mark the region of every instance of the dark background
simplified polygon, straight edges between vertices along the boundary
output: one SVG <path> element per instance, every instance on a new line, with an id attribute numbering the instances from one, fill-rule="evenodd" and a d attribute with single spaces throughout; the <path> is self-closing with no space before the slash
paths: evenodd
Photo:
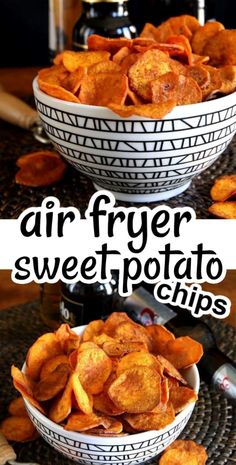
<path id="1" fill-rule="evenodd" d="M 0 0 L 0 67 L 45 65 L 48 64 L 48 0 Z M 130 0 L 129 5 L 131 18 L 140 31 L 145 22 L 159 23 L 168 16 L 184 13 L 190 13 L 193 11 L 195 0 Z M 235 6 L 236 0 L 205 0 L 207 5 L 207 19 L 214 18 L 222 22 L 228 28 L 236 28 L 236 23 Z"/>

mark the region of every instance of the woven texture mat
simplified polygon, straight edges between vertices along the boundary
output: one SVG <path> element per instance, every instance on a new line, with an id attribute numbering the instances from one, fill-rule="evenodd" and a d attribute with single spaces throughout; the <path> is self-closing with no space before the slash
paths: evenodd
<path id="1" fill-rule="evenodd" d="M 205 383 L 201 383 L 200 395 L 192 416 L 180 437 L 195 440 L 206 447 L 208 455 L 207 465 L 233 465 L 236 461 L 236 410 L 223 398 L 208 387 Z M 10 379 L 10 367 L 13 363 L 19 367 L 23 364 L 27 350 L 34 340 L 49 329 L 41 322 L 39 314 L 39 302 L 23 305 L 0 312 L 0 421 L 7 415 L 7 406 L 11 399 L 16 395 Z M 40 438 L 32 443 L 20 444 L 13 444 L 19 461 L 33 461 L 43 465 L 69 465 L 70 461 L 59 454 Z M 236 358 L 236 331 L 218 320 L 212 319 L 206 320 L 215 334 L 219 348 L 232 358 Z M 157 463 L 153 460 L 152 464 Z"/>
<path id="2" fill-rule="evenodd" d="M 31 188 L 20 186 L 15 183 L 14 178 L 17 168 L 15 163 L 17 158 L 21 155 L 35 150 L 52 149 L 50 145 L 46 146 L 37 142 L 31 134 L 24 130 L 17 128 L 6 123 L 0 122 L 0 218 L 16 218 L 25 209 L 32 206 L 39 206 L 45 197 L 51 195 L 57 196 L 63 206 L 73 206 L 80 209 L 82 214 L 86 209 L 90 198 L 95 191 L 92 182 L 74 169 L 69 167 L 63 180 L 56 185 L 42 188 Z M 207 208 L 211 205 L 210 194 L 210 189 L 215 178 L 225 174 L 231 174 L 236 173 L 236 137 L 226 151 L 210 168 L 194 179 L 189 189 L 179 196 L 162 203 L 174 207 L 188 206 L 194 209 L 198 218 L 211 218 Z M 156 207 L 156 203 L 149 204 L 151 208 Z M 123 203 L 119 202 L 122 205 L 132 205 Z"/>

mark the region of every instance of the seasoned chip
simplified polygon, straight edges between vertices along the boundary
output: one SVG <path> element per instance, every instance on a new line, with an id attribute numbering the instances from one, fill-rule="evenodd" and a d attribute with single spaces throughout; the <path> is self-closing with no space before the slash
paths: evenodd
<path id="1" fill-rule="evenodd" d="M 93 75 L 99 73 L 119 73 L 121 72 L 121 68 L 118 64 L 113 61 L 107 61 L 100 62 L 93 65 L 89 66 L 88 71 L 88 75 Z"/>
<path id="2" fill-rule="evenodd" d="M 121 421 L 114 419 L 109 418 L 110 424 L 110 426 L 105 429 L 103 428 L 92 428 L 91 430 L 87 430 L 87 434 L 95 434 L 99 436 L 118 436 L 122 435 L 123 436 L 125 434 L 122 434 L 123 429 L 123 425 Z"/>
<path id="3" fill-rule="evenodd" d="M 147 102 L 151 102 L 152 95 L 151 94 L 151 81 L 172 70 L 171 68 L 168 55 L 163 52 L 159 50 L 149 50 L 144 53 L 140 55 L 138 59 L 130 68 L 128 72 L 130 88 L 134 91 Z"/>
<path id="4" fill-rule="evenodd" d="M 174 450 L 168 450 L 164 452 L 160 459 L 159 464 L 160 465 L 198 465 L 198 461 L 196 456 L 185 451 L 181 450 L 177 450 L 173 449 Z"/>
<path id="5" fill-rule="evenodd" d="M 146 118 L 151 118 L 160 119 L 167 115 L 176 106 L 177 102 L 174 100 L 167 100 L 169 101 L 159 104 L 151 104 L 131 105 L 127 106 L 123 105 L 113 105 L 115 104 L 108 105 L 109 108 L 122 117 L 128 118 L 133 115 L 142 116 Z"/>
<path id="6" fill-rule="evenodd" d="M 13 379 L 13 382 L 14 386 L 19 393 L 35 407 L 40 411 L 40 412 L 45 413 L 43 408 L 38 401 L 34 399 L 31 385 L 27 376 L 23 373 L 16 367 L 13 365 L 11 368 L 11 375 Z"/>
<path id="7" fill-rule="evenodd" d="M 52 184 L 61 180 L 64 174 L 66 168 L 66 164 L 62 160 L 58 154 L 54 152 L 44 151 L 38 151 L 40 152 L 35 152 L 24 155 L 18 158 L 17 164 L 20 168 L 15 177 L 16 183 L 28 186 L 36 187 L 40 186 L 44 186 Z"/>
<path id="8" fill-rule="evenodd" d="M 91 394 L 96 394 L 100 393 L 103 389 L 103 385 L 108 378 L 112 370 L 112 363 L 110 359 L 106 354 L 101 348 L 97 347 L 98 348 L 92 348 L 78 353 L 76 372 L 82 385 L 85 390 Z"/>
<path id="9" fill-rule="evenodd" d="M 198 103 L 202 101 L 202 91 L 201 89 L 195 80 L 190 77 L 182 75 L 180 75 L 179 78 L 179 87 L 178 102 L 177 100 L 178 105 L 186 105 L 191 104 Z"/>
<path id="10" fill-rule="evenodd" d="M 69 417 L 66 424 L 65 429 L 71 431 L 85 431 L 96 427 L 101 425 L 105 428 L 109 428 L 112 424 L 113 423 L 113 419 L 111 419 L 105 416 L 99 416 L 94 413 L 92 413 L 88 415 L 81 413 L 72 413 Z"/>
<path id="11" fill-rule="evenodd" d="M 203 66 L 199 65 L 194 65 L 192 66 L 188 66 L 187 68 L 187 72 L 189 76 L 195 80 L 201 89 L 203 89 L 210 84 L 210 74 L 207 68 Z"/>
<path id="12" fill-rule="evenodd" d="M 72 73 L 78 69 L 80 67 L 86 67 L 86 68 L 96 63 L 102 62 L 106 60 L 109 60 L 111 54 L 103 49 L 98 51 L 92 52 L 93 51 L 86 52 L 64 51 L 63 56 L 63 64 L 66 70 L 67 70 Z"/>
<path id="13" fill-rule="evenodd" d="M 81 66 L 73 72 L 70 73 L 69 76 L 64 79 L 62 84 L 64 88 L 73 94 L 76 94 L 79 90 L 83 79 L 86 75 L 87 73 L 87 69 L 84 67 Z"/>
<path id="14" fill-rule="evenodd" d="M 125 103 L 127 105 L 139 105 L 143 103 L 143 100 L 129 88 L 128 87 L 127 97 Z"/>
<path id="15" fill-rule="evenodd" d="M 170 386 L 169 397 L 170 402 L 173 406 L 175 413 L 177 413 L 181 411 L 188 405 L 196 401 L 198 397 L 194 390 L 185 386 Z"/>
<path id="16" fill-rule="evenodd" d="M 175 52 L 175 55 L 179 57 L 181 60 L 190 65 L 192 65 L 192 51 L 188 38 L 183 35 L 173 35 L 168 38 L 168 41 L 167 39 L 168 44 L 172 44 L 181 46 L 181 47 L 178 51 L 178 48 Z"/>
<path id="17" fill-rule="evenodd" d="M 130 341 L 130 342 L 127 340 L 123 342 L 117 339 L 116 338 L 113 342 L 109 341 L 110 342 L 104 342 L 102 346 L 103 349 L 109 357 L 121 357 L 129 353 L 136 352 L 148 352 L 148 347 L 146 343 L 139 341 Z"/>
<path id="18" fill-rule="evenodd" d="M 236 89 L 236 65 L 226 65 L 226 66 L 219 68 L 220 77 L 222 81 L 222 82 L 221 86 L 219 90 L 221 93 L 228 94 L 234 92 Z"/>
<path id="19" fill-rule="evenodd" d="M 11 416 L 2 421 L 0 425 L 0 432 L 4 435 L 7 440 L 11 441 L 22 442 L 26 442 L 32 439 L 36 431 L 35 427 L 27 416 Z"/>
<path id="20" fill-rule="evenodd" d="M 157 31 L 158 28 L 157 28 L 153 25 L 150 23 L 146 23 L 140 35 L 140 38 L 144 38 L 151 39 L 158 42 L 163 42 L 166 38 L 166 35 L 165 37 L 161 37 L 161 39 L 165 39 L 164 40 L 160 40 L 160 38 L 158 34 Z M 171 34 L 172 30 L 170 33 Z"/>
<path id="21" fill-rule="evenodd" d="M 200 26 L 196 31 L 193 36 L 191 42 L 193 52 L 199 55 L 202 55 L 205 47 L 208 42 L 215 39 L 212 38 L 216 35 L 215 34 L 224 29 L 224 27 L 222 23 L 215 21 L 209 21 L 211 22 L 206 22 L 204 26 Z"/>
<path id="22" fill-rule="evenodd" d="M 191 36 L 196 30 L 198 30 L 200 26 L 199 22 L 196 18 L 196 17 L 189 15 L 181 15 L 176 17 L 172 17 L 167 20 L 171 26 L 175 34 L 181 34 L 186 35 L 183 33 L 188 31 L 187 30 L 191 32 Z"/>
<path id="23" fill-rule="evenodd" d="M 95 35 L 90 35 L 87 42 L 89 51 L 94 50 L 98 51 L 100 50 L 104 51 L 104 50 L 109 52 L 113 55 L 117 53 L 120 49 L 124 47 L 131 48 L 132 44 L 132 41 L 123 37 L 119 38 L 107 38 L 94 34 Z"/>
<path id="24" fill-rule="evenodd" d="M 104 333 L 108 335 L 109 336 L 114 337 L 117 328 L 122 322 L 126 322 L 133 323 L 133 322 L 125 312 L 113 312 L 107 319 L 105 322 L 104 329 L 103 328 Z"/>
<path id="25" fill-rule="evenodd" d="M 26 359 L 26 374 L 33 380 L 38 381 L 39 377 L 42 366 L 48 359 L 54 356 L 61 355 L 62 352 L 56 336 L 54 333 L 46 333 L 38 338 L 35 342 L 30 348 L 27 354 Z"/>
<path id="26" fill-rule="evenodd" d="M 132 352 L 122 357 L 118 363 L 116 371 L 117 377 L 118 377 L 125 371 L 134 367 L 139 366 L 147 366 L 155 369 L 161 376 L 162 374 L 162 367 L 158 360 L 157 360 L 155 356 L 147 352 Z"/>
<path id="27" fill-rule="evenodd" d="M 112 400 L 110 398 L 105 390 L 101 393 L 93 396 L 93 403 L 94 409 L 101 413 L 111 416 L 121 415 L 125 411 L 116 406 Z"/>
<path id="28" fill-rule="evenodd" d="M 150 339 L 148 334 L 145 328 L 140 325 L 133 322 L 129 322 L 125 321 L 120 323 L 120 324 L 116 329 L 114 335 L 114 337 L 124 342 L 124 341 L 129 342 L 139 342 L 145 344 L 148 348 L 150 344 Z"/>
<path id="29" fill-rule="evenodd" d="M 59 365 L 64 364 L 68 364 L 69 366 L 69 360 L 67 356 L 63 354 L 64 355 L 59 355 L 51 358 L 49 359 L 44 363 L 40 372 L 40 380 L 44 379 L 45 378 L 56 369 Z"/>
<path id="30" fill-rule="evenodd" d="M 175 368 L 180 369 L 189 367 L 196 363 L 198 363 L 201 358 L 203 354 L 203 348 L 201 344 L 190 337 L 186 336 L 182 336 L 184 337 L 179 337 L 174 340 L 168 341 L 165 349 L 163 354 L 165 358 L 173 364 Z"/>
<path id="31" fill-rule="evenodd" d="M 208 73 L 209 71 L 210 79 L 202 88 L 202 94 L 203 100 L 209 98 L 214 94 L 220 91 L 222 84 L 222 80 L 219 69 L 217 69 L 211 66 L 207 65 L 203 65 L 203 67 Z"/>
<path id="32" fill-rule="evenodd" d="M 124 415 L 124 418 L 128 423 L 134 430 L 139 431 L 158 430 L 166 427 L 166 426 L 174 421 L 175 415 L 173 408 L 170 403 L 164 410 L 161 407 L 154 412 L 150 412 L 135 414 L 128 414 Z"/>
<path id="33" fill-rule="evenodd" d="M 104 326 L 104 321 L 100 320 L 94 320 L 88 324 L 83 333 L 82 340 L 83 342 L 92 341 L 93 341 L 94 337 L 97 336 L 103 332 Z"/>
<path id="34" fill-rule="evenodd" d="M 224 202 L 218 202 L 213 204 L 209 207 L 208 211 L 214 215 L 220 218 L 229 219 L 236 219 L 236 201 L 228 201 Z"/>
<path id="35" fill-rule="evenodd" d="M 130 49 L 127 47 L 121 47 L 123 48 L 119 49 L 117 53 L 112 57 L 112 61 L 120 65 L 124 59 L 125 58 L 130 54 Z"/>
<path id="36" fill-rule="evenodd" d="M 170 100 L 175 99 L 177 102 L 179 98 L 179 77 L 176 73 L 172 72 L 168 72 L 156 79 L 151 82 L 152 102 L 157 104 L 162 103 L 168 102 Z"/>
<path id="37" fill-rule="evenodd" d="M 60 344 L 61 348 L 64 353 L 68 354 L 80 347 L 80 336 L 75 333 L 70 327 L 68 324 L 61 324 L 60 326 L 55 333 L 56 337 Z"/>
<path id="38" fill-rule="evenodd" d="M 200 465 L 205 465 L 207 459 L 207 455 L 206 451 L 203 446 L 202 446 L 191 440 L 176 440 L 169 446 L 168 446 L 166 450 L 186 451 L 197 458 L 197 464 Z"/>
<path id="39" fill-rule="evenodd" d="M 139 366 L 127 370 L 123 373 L 113 382 L 108 390 L 108 394 L 109 396 L 117 407 L 129 413 L 142 413 L 151 410 L 160 402 L 161 396 L 161 378 L 157 371 L 150 367 Z"/>
<path id="40" fill-rule="evenodd" d="M 139 53 L 131 53 L 125 57 L 122 61 L 120 65 L 121 67 L 121 69 L 124 74 L 128 74 L 128 72 L 130 68 L 138 59 L 140 55 Z"/>
<path id="41" fill-rule="evenodd" d="M 41 83 L 45 83 L 58 86 L 62 85 L 62 82 L 67 78 L 69 74 L 67 70 L 65 69 L 63 65 L 59 65 L 57 66 L 53 66 L 49 68 L 46 68 L 42 69 L 38 72 L 38 76 L 39 84 Z"/>
<path id="42" fill-rule="evenodd" d="M 60 423 L 67 418 L 71 411 L 72 407 L 72 391 L 73 393 L 72 384 L 72 377 L 71 375 L 64 390 L 62 394 L 57 398 L 53 401 L 50 407 L 48 415 L 50 419 L 56 423 Z"/>
<path id="43" fill-rule="evenodd" d="M 125 101 L 127 95 L 128 87 L 128 81 L 127 77 L 123 74 L 119 73 L 100 73 L 95 75 L 88 75 L 87 78 L 82 81 L 79 97 L 82 103 L 90 105 L 103 106 L 107 106 L 111 104 L 115 104 L 122 105 Z"/>
<path id="44" fill-rule="evenodd" d="M 166 345 L 168 341 L 172 340 L 176 339 L 175 338 L 174 334 L 161 325 L 148 325 L 146 329 L 151 339 L 151 347 L 150 351 L 155 354 L 161 354 Z"/>
<path id="45" fill-rule="evenodd" d="M 187 384 L 187 382 L 183 377 L 181 374 L 167 359 L 160 355 L 157 355 L 157 358 L 163 369 L 164 374 L 176 379 L 182 383 L 183 384 Z"/>
<path id="46" fill-rule="evenodd" d="M 215 182 L 212 188 L 211 189 L 210 193 L 212 200 L 224 202 L 226 200 L 227 200 L 236 194 L 236 175 L 227 175 L 219 178 L 215 180 Z"/>
<path id="47" fill-rule="evenodd" d="M 39 401 L 46 401 L 53 398 L 60 392 L 63 390 L 67 382 L 70 370 L 69 364 L 60 364 L 50 373 L 43 379 L 36 384 L 33 388 L 33 394 L 35 399 Z"/>
<path id="48" fill-rule="evenodd" d="M 162 378 L 161 385 L 161 400 L 160 402 L 162 406 L 166 406 L 169 401 L 169 386 L 168 379 L 166 378 Z M 155 412 L 155 409 L 154 410 Z"/>
<path id="49" fill-rule="evenodd" d="M 67 101 L 76 103 L 80 103 L 80 100 L 71 92 L 67 90 L 63 87 L 60 85 L 56 84 L 52 84 L 44 81 L 39 78 L 38 80 L 38 84 L 40 89 L 41 90 L 52 97 Z"/>
<path id="50" fill-rule="evenodd" d="M 91 395 L 89 394 L 84 390 L 80 381 L 77 373 L 73 373 L 71 379 L 72 387 L 78 406 L 83 413 L 88 414 L 92 413 L 93 409 L 93 399 Z"/>
<path id="51" fill-rule="evenodd" d="M 210 64 L 214 66 L 236 65 L 236 51 L 235 47 L 236 37 L 236 29 L 231 29 L 229 30 L 225 29 L 218 32 L 214 35 L 214 40 L 209 40 L 205 46 L 203 50 L 203 54 L 210 57 Z"/>
<path id="52" fill-rule="evenodd" d="M 9 415 L 20 416 L 27 416 L 27 412 L 26 410 L 24 401 L 22 397 L 18 397 L 18 398 L 13 399 L 10 403 L 8 407 L 8 412 L 11 414 Z"/>

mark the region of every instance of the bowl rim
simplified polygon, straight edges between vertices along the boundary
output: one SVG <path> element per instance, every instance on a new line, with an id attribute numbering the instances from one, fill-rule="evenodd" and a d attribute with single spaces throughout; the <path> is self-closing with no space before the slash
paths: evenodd
<path id="1" fill-rule="evenodd" d="M 24 401 L 28 410 L 44 424 L 49 427 L 53 427 L 55 431 L 59 434 L 63 431 L 67 434 L 71 434 L 74 440 L 86 442 L 98 442 L 110 440 L 117 441 L 117 443 L 122 444 L 130 443 L 130 436 L 132 439 L 131 443 L 138 442 L 145 440 L 143 434 L 153 436 L 154 431 L 158 433 L 158 436 L 164 434 L 173 428 L 188 416 L 195 407 L 196 402 L 191 403 L 175 416 L 175 420 L 164 428 L 157 430 L 150 430 L 142 432 L 131 434 L 126 435 L 128 436 L 116 436 L 110 437 L 93 435 L 85 434 L 79 432 L 73 431 L 68 431 L 63 428 L 63 426 L 59 425 L 51 420 L 45 415 L 42 413 L 27 400 L 23 397 Z M 197 394 L 199 393 L 200 383 L 199 371 L 195 363 L 194 365 L 186 370 L 186 371 L 190 372 L 191 370 L 194 380 L 194 384 L 192 387 Z M 72 328 L 72 330 L 76 332 L 76 334 L 82 334 L 87 325 L 83 325 Z M 26 365 L 25 361 L 22 367 L 22 371 L 24 372 Z"/>
<path id="2" fill-rule="evenodd" d="M 32 85 L 35 97 L 36 93 L 44 98 L 48 99 L 49 102 L 56 103 L 58 106 L 58 101 L 63 105 L 69 109 L 76 109 L 81 108 L 82 111 L 91 110 L 99 117 L 99 113 L 104 112 L 108 112 L 109 119 L 129 121 L 132 120 L 160 121 L 168 119 L 177 118 L 192 117 L 197 116 L 198 113 L 192 115 L 190 111 L 191 110 L 195 109 L 196 111 L 202 109 L 203 105 L 209 107 L 209 113 L 212 113 L 213 110 L 217 110 L 221 102 L 222 110 L 226 109 L 224 104 L 229 100 L 232 104 L 232 96 L 236 97 L 236 91 L 221 97 L 214 99 L 193 104 L 183 105 L 178 105 L 170 112 L 164 117 L 160 119 L 150 118 L 134 115 L 127 117 L 122 117 L 117 114 L 107 107 L 103 106 L 86 105 L 81 103 L 71 102 L 51 96 L 42 91 L 39 87 L 38 82 L 38 75 L 33 80 Z M 210 106 L 213 106 L 214 108 L 210 110 Z M 207 114 L 207 110 L 206 112 L 203 114 Z"/>

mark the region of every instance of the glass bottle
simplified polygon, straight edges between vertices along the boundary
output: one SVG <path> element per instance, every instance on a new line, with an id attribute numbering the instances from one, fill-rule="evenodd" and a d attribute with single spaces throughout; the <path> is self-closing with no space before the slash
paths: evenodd
<path id="1" fill-rule="evenodd" d="M 62 283 L 61 286 L 60 311 L 60 316 L 61 322 L 68 323 L 71 327 L 86 324 L 93 320 L 101 319 L 105 319 L 108 315 L 114 311 L 122 311 L 123 303 L 123 298 L 118 293 L 118 275 L 116 272 L 112 272 L 111 280 L 103 283 L 96 282 L 92 284 L 85 284 L 81 282 L 69 283 Z"/>
<path id="2" fill-rule="evenodd" d="M 41 317 L 44 323 L 52 329 L 56 329 L 60 324 L 60 314 L 59 310 L 60 300 L 60 282 L 55 283 L 45 283 L 40 286 L 40 300 L 41 306 L 40 311 Z"/>
<path id="3" fill-rule="evenodd" d="M 82 15 L 74 26 L 73 35 L 73 50 L 87 50 L 87 39 L 92 33 L 111 38 L 116 38 L 120 37 L 133 38 L 137 36 L 136 27 L 130 22 L 127 4 L 129 0 L 82 0 Z"/>
<path id="4" fill-rule="evenodd" d="M 81 11 L 81 3 L 77 0 L 49 0 L 49 6 L 48 4 L 49 12 L 49 54 L 52 61 L 56 54 L 66 49 L 72 49 L 72 32 L 76 19 L 79 15 Z"/>

